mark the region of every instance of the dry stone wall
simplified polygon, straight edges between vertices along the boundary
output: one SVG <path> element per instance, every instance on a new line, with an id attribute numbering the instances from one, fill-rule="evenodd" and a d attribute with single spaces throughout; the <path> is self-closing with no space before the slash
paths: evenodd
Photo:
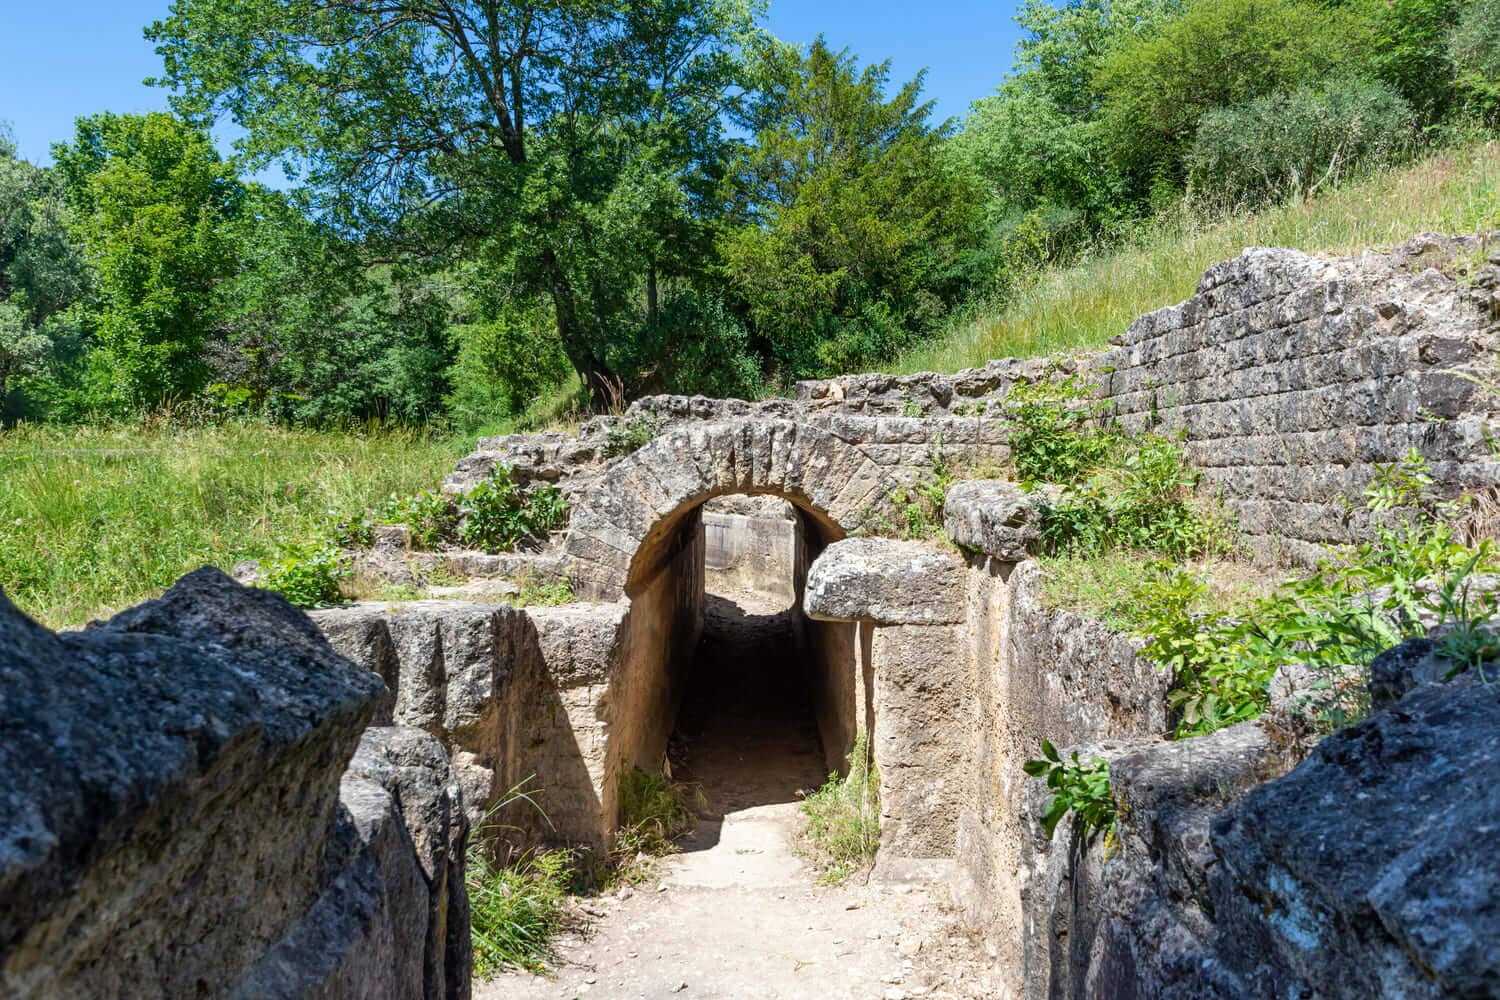
<path id="1" fill-rule="evenodd" d="M 1343 503 L 1368 483 L 1376 464 L 1396 462 L 1414 447 L 1430 461 L 1439 480 L 1453 488 L 1485 489 L 1500 485 L 1500 466 L 1491 440 L 1500 402 L 1500 244 L 1420 236 L 1391 253 L 1325 260 L 1288 250 L 1255 250 L 1208 269 L 1193 299 L 1136 320 L 1111 350 L 1090 361 L 1107 399 L 1127 426 L 1183 433 L 1188 459 L 1222 490 L 1259 555 L 1304 561 L 1327 544 L 1352 541 L 1364 525 Z"/>

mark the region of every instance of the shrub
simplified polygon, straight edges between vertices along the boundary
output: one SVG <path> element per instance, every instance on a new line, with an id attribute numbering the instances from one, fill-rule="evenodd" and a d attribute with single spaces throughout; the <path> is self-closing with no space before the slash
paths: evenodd
<path id="1" fill-rule="evenodd" d="M 259 586 L 279 593 L 295 606 L 302 608 L 324 607 L 341 602 L 340 581 L 349 574 L 336 545 L 321 541 L 289 544 L 264 567 L 264 577 Z"/>
<path id="2" fill-rule="evenodd" d="M 1155 567 L 1135 597 L 1140 633 L 1148 640 L 1142 654 L 1176 674 L 1170 702 L 1178 714 L 1178 737 L 1201 735 L 1258 716 L 1265 707 L 1267 686 L 1279 667 L 1300 663 L 1329 676 L 1350 666 L 1367 666 L 1382 650 L 1425 633 L 1424 617 L 1455 621 L 1459 631 L 1474 634 L 1495 608 L 1484 604 L 1476 615 L 1461 596 L 1469 575 L 1497 568 L 1493 543 L 1462 544 L 1451 525 L 1453 505 L 1411 506 L 1430 502 L 1422 491 L 1431 478 L 1419 454 L 1382 468 L 1365 494 L 1367 509 L 1401 514 L 1377 530 L 1375 537 L 1321 563 L 1311 577 L 1286 583 L 1250 608 L 1243 619 L 1207 619 L 1191 611 L 1203 583 L 1178 567 Z M 1362 702 L 1342 705 L 1324 722 L 1335 726 L 1350 723 L 1364 712 Z M 1471 655 L 1481 639 L 1466 646 L 1458 639 L 1459 652 Z"/>
<path id="3" fill-rule="evenodd" d="M 450 414 L 464 427 L 476 427 L 498 417 L 516 417 L 533 401 L 566 380 L 571 369 L 555 332 L 555 323 L 540 302 L 532 302 L 502 310 L 501 315 L 488 321 L 454 326 L 448 333 L 456 348 L 456 356 L 448 375 L 453 386 L 445 401 Z"/>
<path id="4" fill-rule="evenodd" d="M 607 428 L 603 450 L 605 458 L 616 458 L 631 454 L 650 443 L 662 429 L 663 423 L 662 419 L 654 413 L 641 413 L 632 417 L 616 420 Z"/>
<path id="5" fill-rule="evenodd" d="M 873 862 L 879 846 L 879 778 L 872 762 L 867 736 L 860 734 L 846 759 L 849 774 L 842 779 L 835 771 L 821 788 L 807 796 L 802 807 L 807 820 L 807 840 L 814 856 L 822 867 L 821 882 L 836 885 L 856 870 Z"/>
<path id="6" fill-rule="evenodd" d="M 1077 750 L 1071 754 L 1071 763 L 1063 761 L 1055 747 L 1044 738 L 1041 744 L 1043 758 L 1026 761 L 1024 772 L 1031 777 L 1043 777 L 1054 794 L 1043 814 L 1041 824 L 1048 838 L 1052 838 L 1059 822 L 1070 811 L 1076 815 L 1076 827 L 1086 839 L 1091 840 L 1100 832 L 1105 832 L 1107 846 L 1113 839 L 1116 831 L 1117 807 L 1111 792 L 1108 761 L 1095 757 L 1088 765 L 1081 762 Z"/>
<path id="7" fill-rule="evenodd" d="M 432 550 L 455 537 L 458 525 L 458 510 L 451 500 L 439 493 L 423 491 L 406 497 L 391 494 L 379 518 L 382 523 L 404 525 L 410 533 L 413 547 L 422 550 Z"/>
<path id="8" fill-rule="evenodd" d="M 1500 113 L 1500 0 L 1473 0 L 1464 10 L 1449 39 L 1449 55 L 1456 70 L 1458 87 L 1469 97 L 1475 111 L 1493 121 Z"/>
<path id="9" fill-rule="evenodd" d="M 1088 405 L 1090 391 L 1075 376 L 1059 381 L 1044 381 L 1014 388 L 1005 402 L 1005 412 L 1012 425 L 1010 438 L 1011 458 L 1018 479 L 1024 483 L 1051 483 L 1065 485 L 1079 482 L 1106 460 L 1116 442 L 1113 433 L 1102 424 L 1103 413 L 1097 405 Z"/>
<path id="10" fill-rule="evenodd" d="M 1209 111 L 1203 116 L 1188 158 L 1190 185 L 1199 198 L 1225 210 L 1292 197 L 1305 197 L 1353 172 L 1383 166 L 1405 158 L 1412 149 L 1414 110 L 1386 84 L 1355 78 L 1326 80 L 1258 98 L 1237 106 Z"/>
<path id="11" fill-rule="evenodd" d="M 491 553 L 511 550 L 524 539 L 539 535 L 566 522 L 568 506 L 560 491 L 548 483 L 525 490 L 511 479 L 508 469 L 502 466 L 495 469 L 488 478 L 477 485 L 458 501 L 457 508 L 461 526 L 457 536 L 463 544 L 477 547 Z"/>
<path id="12" fill-rule="evenodd" d="M 1145 435 L 1133 438 L 1120 437 L 1114 440 L 1112 462 L 1085 481 L 1067 488 L 1056 503 L 1043 507 L 1042 540 L 1049 552 L 1100 554 L 1113 550 L 1155 552 L 1181 559 L 1226 551 L 1231 546 L 1229 521 L 1196 492 L 1201 475 L 1188 465 L 1177 442 L 1159 435 Z"/>

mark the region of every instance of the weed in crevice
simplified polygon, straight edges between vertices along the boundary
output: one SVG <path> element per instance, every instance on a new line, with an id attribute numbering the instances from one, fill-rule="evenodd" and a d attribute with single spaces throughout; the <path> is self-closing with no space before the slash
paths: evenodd
<path id="1" fill-rule="evenodd" d="M 378 517 L 380 523 L 406 526 L 414 549 L 431 551 L 455 540 L 458 529 L 458 509 L 451 499 L 441 494 L 429 490 L 405 496 L 391 493 Z"/>
<path id="2" fill-rule="evenodd" d="M 343 555 L 336 545 L 323 541 L 286 544 L 277 555 L 266 562 L 258 586 L 279 593 L 295 606 L 306 609 L 326 607 L 342 602 L 341 582 L 350 574 Z"/>
<path id="3" fill-rule="evenodd" d="M 1100 833 L 1104 833 L 1107 852 L 1115 841 L 1118 809 L 1111 790 L 1108 761 L 1096 757 L 1085 765 L 1076 750 L 1071 755 L 1071 762 L 1064 761 L 1050 741 L 1043 739 L 1041 743 L 1043 758 L 1026 761 L 1024 772 L 1030 777 L 1044 777 L 1053 794 L 1041 818 L 1041 824 L 1048 839 L 1052 838 L 1060 821 L 1070 812 L 1074 814 L 1076 827 L 1086 840 L 1091 841 Z"/>
<path id="4" fill-rule="evenodd" d="M 695 821 L 689 801 L 701 800 L 701 792 L 685 784 L 674 782 L 664 775 L 635 767 L 623 775 L 619 783 L 619 808 L 620 820 L 608 858 L 608 869 L 602 880 L 605 884 L 638 884 L 652 876 L 656 859 L 676 851 L 676 841 L 693 828 Z"/>
<path id="5" fill-rule="evenodd" d="M 577 875 L 572 851 L 529 848 L 497 861 L 493 854 L 512 827 L 496 822 L 495 816 L 521 803 L 542 812 L 525 781 L 504 795 L 472 832 L 466 856 L 465 886 L 468 894 L 474 975 L 484 980 L 508 967 L 543 973 L 547 971 L 553 937 L 564 925 L 568 895 Z"/>
<path id="6" fill-rule="evenodd" d="M 486 479 L 475 486 L 459 500 L 456 506 L 458 520 L 457 541 L 492 554 L 513 550 L 524 540 L 537 537 L 566 523 L 568 515 L 568 504 L 558 489 L 548 483 L 525 489 L 512 479 L 508 468 L 498 465 Z"/>
<path id="7" fill-rule="evenodd" d="M 606 458 L 618 458 L 634 453 L 651 442 L 661 432 L 664 422 L 661 417 L 653 413 L 641 413 L 634 416 L 615 420 L 607 429 L 603 446 L 603 453 Z"/>
<path id="8" fill-rule="evenodd" d="M 873 764 L 867 736 L 860 734 L 846 759 L 848 771 L 844 778 L 833 772 L 822 787 L 806 796 L 802 806 L 807 822 L 805 841 L 809 852 L 820 869 L 819 882 L 835 886 L 855 872 L 872 864 L 879 847 L 879 775 Z"/>

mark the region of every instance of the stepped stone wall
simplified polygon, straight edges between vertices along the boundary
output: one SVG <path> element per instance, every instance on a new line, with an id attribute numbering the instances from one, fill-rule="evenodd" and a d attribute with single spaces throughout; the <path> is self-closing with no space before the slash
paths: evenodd
<path id="1" fill-rule="evenodd" d="M 1153 427 L 1185 435 L 1187 458 L 1221 489 L 1260 557 L 1306 561 L 1328 544 L 1355 541 L 1364 525 L 1343 503 L 1367 485 L 1377 464 L 1396 462 L 1414 447 L 1428 459 L 1439 481 L 1453 488 L 1492 489 L 1500 485 L 1500 465 L 1492 439 L 1500 403 L 1500 239 L 1482 248 L 1477 239 L 1416 238 L 1391 253 L 1326 260 L 1287 250 L 1255 250 L 1208 269 L 1193 299 L 1136 320 L 1112 350 L 1090 360 L 1104 396 L 1129 428 Z"/>

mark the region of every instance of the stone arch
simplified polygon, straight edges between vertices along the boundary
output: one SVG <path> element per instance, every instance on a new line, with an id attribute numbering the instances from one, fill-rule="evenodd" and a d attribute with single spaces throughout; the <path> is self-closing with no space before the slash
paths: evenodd
<path id="1" fill-rule="evenodd" d="M 792 420 L 748 419 L 688 424 L 670 429 L 636 452 L 612 465 L 585 501 L 575 507 L 563 550 L 576 593 L 592 600 L 615 600 L 630 593 L 637 582 L 653 573 L 683 520 L 710 498 L 727 494 L 772 494 L 788 500 L 814 520 L 827 542 L 841 538 L 884 511 L 898 482 L 862 449 L 821 428 Z"/>

